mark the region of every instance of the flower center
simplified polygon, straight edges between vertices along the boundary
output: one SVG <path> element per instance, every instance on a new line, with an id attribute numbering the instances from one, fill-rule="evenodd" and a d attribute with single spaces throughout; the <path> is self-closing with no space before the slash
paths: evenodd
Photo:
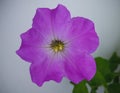
<path id="1" fill-rule="evenodd" d="M 64 50 L 64 45 L 63 41 L 59 40 L 52 40 L 51 45 L 50 43 L 50 48 L 55 52 L 60 52 Z"/>

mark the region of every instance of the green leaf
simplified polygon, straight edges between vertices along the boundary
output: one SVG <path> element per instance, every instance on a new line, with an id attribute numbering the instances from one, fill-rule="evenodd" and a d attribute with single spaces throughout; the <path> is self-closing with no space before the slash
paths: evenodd
<path id="1" fill-rule="evenodd" d="M 88 93 L 88 90 L 85 84 L 86 84 L 86 81 L 83 81 L 78 84 L 74 84 L 73 93 Z"/>
<path id="2" fill-rule="evenodd" d="M 98 71 L 101 72 L 101 73 L 104 77 L 106 81 L 106 82 L 110 82 L 112 80 L 113 76 L 113 75 L 110 69 L 110 65 L 109 61 L 103 58 L 99 57 L 94 60 L 96 60 L 97 68 Z"/>
<path id="3" fill-rule="evenodd" d="M 108 89 L 109 93 L 120 93 L 120 84 L 116 83 L 112 84 L 111 83 L 108 87 Z"/>
<path id="4" fill-rule="evenodd" d="M 113 54 L 110 59 L 109 61 L 110 65 L 110 68 L 112 72 L 114 72 L 118 66 L 119 63 L 120 65 L 120 58 L 117 54 L 116 52 L 114 53 Z"/>
<path id="5" fill-rule="evenodd" d="M 109 93 L 108 90 L 108 88 L 106 87 L 104 87 L 104 93 Z"/>
<path id="6" fill-rule="evenodd" d="M 113 79 L 113 83 L 119 83 L 119 76 L 117 76 Z"/>
<path id="7" fill-rule="evenodd" d="M 98 69 L 94 77 L 91 81 L 88 82 L 92 89 L 97 89 L 98 86 L 102 85 L 106 86 L 107 85 L 105 79 L 101 73 L 100 71 L 99 73 Z"/>
<path id="8" fill-rule="evenodd" d="M 98 89 L 92 89 L 90 93 L 97 93 L 96 90 Z"/>

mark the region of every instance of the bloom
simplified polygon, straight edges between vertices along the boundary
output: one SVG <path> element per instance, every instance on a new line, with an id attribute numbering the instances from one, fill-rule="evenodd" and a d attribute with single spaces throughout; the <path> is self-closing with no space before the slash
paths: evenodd
<path id="1" fill-rule="evenodd" d="M 96 66 L 94 58 L 89 54 L 93 53 L 95 51 L 99 44 L 99 42 L 97 34 L 96 34 L 93 22 L 88 19 L 81 17 L 75 17 L 71 18 L 70 14 L 66 7 L 62 5 L 58 5 L 55 9 L 43 8 L 38 8 L 34 17 L 32 27 L 26 32 L 22 34 L 21 35 L 22 42 L 20 48 L 16 53 L 23 59 L 31 63 L 30 70 L 31 78 L 33 82 L 40 86 L 46 81 L 53 80 L 57 82 L 61 81 L 63 77 L 67 77 L 70 80 L 75 83 L 79 83 L 81 81 L 85 79 L 87 80 L 91 80 L 94 75 L 96 71 Z"/>

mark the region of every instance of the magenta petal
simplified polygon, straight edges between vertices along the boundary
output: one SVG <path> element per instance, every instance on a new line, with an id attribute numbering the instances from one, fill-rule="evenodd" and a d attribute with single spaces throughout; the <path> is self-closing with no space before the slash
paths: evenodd
<path id="1" fill-rule="evenodd" d="M 28 46 L 37 47 L 41 46 L 44 40 L 44 39 L 40 32 L 33 28 L 30 29 L 24 33 L 22 35 L 21 33 L 22 44 Z"/>
<path id="2" fill-rule="evenodd" d="M 84 80 L 84 78 L 80 73 L 78 69 L 76 69 L 76 65 L 73 64 L 75 63 L 70 63 L 67 59 L 64 63 L 65 73 L 67 74 L 65 74 L 68 79 L 76 84 L 77 84 L 83 80 Z"/>
<path id="3" fill-rule="evenodd" d="M 52 10 L 52 14 L 51 15 L 52 15 L 52 23 L 54 24 L 52 25 L 55 31 L 57 31 L 57 30 L 61 29 L 62 26 L 64 26 L 68 22 L 71 20 L 71 17 L 70 14 L 66 7 L 63 6 L 63 5 L 58 5 L 55 9 Z M 58 28 L 60 28 L 58 29 Z"/>
<path id="4" fill-rule="evenodd" d="M 69 57 L 66 57 L 66 61 L 64 62 L 65 66 L 66 76 L 73 82 L 77 84 L 78 83 L 84 79 L 89 80 L 91 80 L 95 74 L 96 72 L 96 66 L 95 61 L 92 56 L 91 56 L 87 54 L 80 54 L 82 55 L 78 54 L 75 54 L 71 55 L 71 53 Z"/>
<path id="5" fill-rule="evenodd" d="M 65 35 L 63 34 L 67 29 L 68 31 L 69 24 L 68 26 L 69 21 L 70 23 L 71 17 L 70 13 L 65 6 L 59 4 L 56 8 L 52 10 L 52 15 L 51 13 L 52 19 L 52 23 L 51 21 L 52 25 L 52 29 L 54 33 L 57 38 L 61 38 L 62 35 Z"/>
<path id="6" fill-rule="evenodd" d="M 67 34 L 69 34 L 69 38 L 71 42 L 72 47 L 74 47 L 74 49 L 77 49 L 88 52 L 89 53 L 90 53 L 94 52 L 97 48 L 99 44 L 99 40 L 97 34 L 96 34 L 93 22 L 85 18 L 81 17 L 76 17 L 72 19 L 72 25 L 69 33 Z"/>
<path id="7" fill-rule="evenodd" d="M 36 64 L 31 64 L 30 70 L 32 81 L 38 85 L 38 86 L 42 86 L 42 84 L 46 81 L 53 80 L 57 82 L 60 82 L 62 79 L 63 75 L 63 71 L 62 66 L 60 61 L 59 63 L 59 59 L 57 63 L 55 60 L 51 60 L 50 58 L 48 58 L 44 59 L 44 60 L 40 62 L 40 61 L 34 63 Z"/>
<path id="8" fill-rule="evenodd" d="M 41 32 L 41 33 L 44 37 L 45 38 L 51 35 L 56 36 L 54 37 L 59 38 L 59 36 L 61 36 L 63 32 L 67 30 L 69 28 L 66 26 L 70 20 L 71 20 L 70 14 L 66 7 L 63 7 L 65 6 L 59 4 L 55 9 L 42 8 L 38 8 L 36 11 L 36 13 L 33 19 L 33 23 L 32 27 Z"/>
<path id="9" fill-rule="evenodd" d="M 21 35 L 22 42 L 19 50 L 16 51 L 17 54 L 23 59 L 29 62 L 32 62 L 36 60 L 40 57 L 44 58 L 43 57 L 44 55 L 42 51 L 41 50 L 41 46 L 43 42 L 43 38 L 42 37 L 39 33 L 39 32 L 32 28 L 30 29 L 26 32 L 22 34 Z"/>
<path id="10" fill-rule="evenodd" d="M 33 22 L 32 27 L 38 31 L 42 34 L 45 39 L 47 36 L 52 34 L 52 30 L 51 21 L 51 10 L 48 8 L 38 8 L 36 11 L 36 13 L 33 19 Z"/>

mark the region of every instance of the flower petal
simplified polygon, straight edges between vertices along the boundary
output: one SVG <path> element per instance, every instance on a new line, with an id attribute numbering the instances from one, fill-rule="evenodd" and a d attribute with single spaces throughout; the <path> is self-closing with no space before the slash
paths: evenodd
<path id="1" fill-rule="evenodd" d="M 63 36 L 61 35 L 65 35 L 63 33 L 67 30 L 69 25 L 68 26 L 68 22 L 70 22 L 71 18 L 71 16 L 69 12 L 65 6 L 59 4 L 56 8 L 52 10 L 51 17 L 52 15 L 52 23 L 51 21 L 52 25 L 52 30 L 53 30 L 55 35 L 57 38 L 61 38 Z"/>
<path id="2" fill-rule="evenodd" d="M 73 82 L 77 84 L 78 83 L 84 79 L 89 80 L 91 80 L 95 74 L 96 72 L 96 65 L 94 60 L 93 57 L 87 54 L 83 54 L 79 55 L 81 54 L 72 53 L 72 54 L 70 53 L 65 55 L 68 57 L 65 57 L 66 61 L 64 61 L 65 66 L 65 70 L 67 78 L 68 78 Z"/>
<path id="3" fill-rule="evenodd" d="M 42 84 L 46 81 L 53 80 L 57 82 L 60 82 L 62 80 L 63 74 L 62 64 L 60 60 L 56 60 L 54 59 L 50 60 L 52 59 L 46 57 L 43 61 L 39 62 L 41 61 L 37 62 L 34 63 L 36 64 L 31 64 L 30 70 L 31 76 L 32 81 L 38 85 L 38 86 L 42 86 Z"/>
<path id="4" fill-rule="evenodd" d="M 53 34 L 52 32 L 51 21 L 51 10 L 48 8 L 38 8 L 36 11 L 36 13 L 33 19 L 33 22 L 32 27 L 41 33 L 44 37 L 44 39 L 49 37 L 49 36 Z"/>
<path id="5" fill-rule="evenodd" d="M 66 22 L 69 22 L 71 18 L 69 11 L 67 10 L 67 8 L 62 5 L 58 5 L 55 9 L 52 10 L 52 14 L 51 15 L 52 15 L 52 22 L 53 22 L 53 26 L 54 26 L 54 28 L 56 31 L 58 30 L 61 29 L 61 26 L 64 25 Z M 60 27 L 60 28 L 59 28 Z"/>
<path id="6" fill-rule="evenodd" d="M 74 17 L 76 18 L 72 18 L 72 26 L 69 33 L 68 32 L 69 36 L 68 34 L 72 47 L 74 47 L 74 49 L 79 49 L 83 51 L 88 51 L 86 52 L 91 53 L 95 51 L 99 44 L 99 40 L 97 34 L 96 34 L 93 22 L 85 18 L 81 17 Z"/>
<path id="7" fill-rule="evenodd" d="M 44 54 L 45 53 L 41 51 L 44 51 L 44 49 L 40 47 L 44 44 L 43 43 L 44 39 L 42 37 L 39 32 L 32 28 L 30 29 L 26 32 L 22 34 L 21 35 L 22 42 L 20 47 L 19 50 L 16 51 L 17 54 L 23 59 L 29 62 L 32 62 L 40 57 L 43 58 Z"/>
<path id="8" fill-rule="evenodd" d="M 52 39 L 62 37 L 64 30 L 65 32 L 68 28 L 67 29 L 68 25 L 68 21 L 70 21 L 71 17 L 70 18 L 70 14 L 66 7 L 63 7 L 65 6 L 59 4 L 55 9 L 43 8 L 38 8 L 36 11 L 36 13 L 33 19 L 33 23 L 32 27 L 41 32 L 41 33 L 44 37 L 45 38 L 50 38 Z"/>

